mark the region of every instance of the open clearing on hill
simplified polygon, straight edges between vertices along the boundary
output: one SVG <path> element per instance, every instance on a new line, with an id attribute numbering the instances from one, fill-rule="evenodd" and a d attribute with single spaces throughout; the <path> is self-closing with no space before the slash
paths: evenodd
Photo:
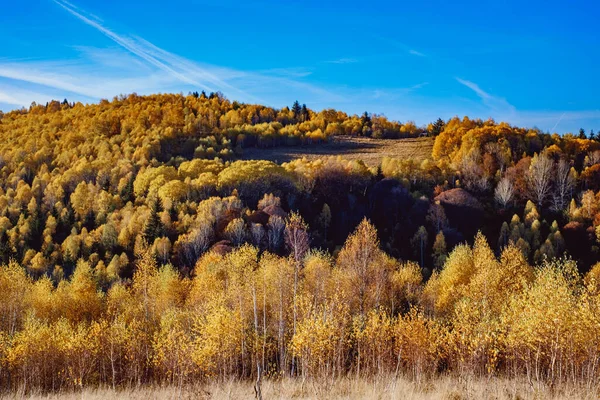
<path id="1" fill-rule="evenodd" d="M 356 159 L 363 160 L 368 166 L 379 166 L 383 157 L 388 157 L 405 159 L 412 158 L 418 160 L 430 159 L 433 146 L 433 138 L 379 139 L 352 137 L 333 137 L 329 143 L 298 146 L 282 146 L 271 148 L 245 148 L 241 159 L 248 160 L 264 159 L 279 163 L 288 162 L 300 158 L 314 159 L 332 156 L 341 156 L 347 159 Z"/>

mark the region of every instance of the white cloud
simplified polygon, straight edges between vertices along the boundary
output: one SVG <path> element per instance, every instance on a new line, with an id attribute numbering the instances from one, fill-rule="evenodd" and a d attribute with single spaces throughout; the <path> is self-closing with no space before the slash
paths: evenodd
<path id="1" fill-rule="evenodd" d="M 49 93 L 40 92 L 36 91 L 24 90 L 21 88 L 14 87 L 13 85 L 2 84 L 0 87 L 0 104 L 5 104 L 11 106 L 10 109 L 30 106 L 32 102 L 36 102 L 39 104 L 44 104 L 50 100 L 59 98 L 59 96 L 53 96 Z"/>
<path id="2" fill-rule="evenodd" d="M 75 8 L 62 0 L 52 0 L 57 4 L 74 16 L 86 24 L 94 28 L 125 49 L 145 61 L 150 65 L 155 67 L 161 70 L 180 82 L 194 86 L 208 91 L 225 90 L 239 94 L 245 97 L 249 97 L 246 93 L 234 87 L 217 76 L 202 68 L 197 64 L 164 50 L 145 40 L 139 37 L 130 37 L 118 34 L 107 28 L 100 23 L 85 16 L 81 10 Z"/>
<path id="3" fill-rule="evenodd" d="M 303 68 L 271 68 L 273 69 L 260 70 L 258 73 L 277 76 L 288 78 L 303 78 L 312 75 L 313 71 Z"/>
<path id="4" fill-rule="evenodd" d="M 330 61 L 326 61 L 326 63 L 335 64 L 346 64 L 357 63 L 358 61 L 357 59 L 351 58 L 341 58 L 339 59 Z"/>
<path id="5" fill-rule="evenodd" d="M 430 83 L 428 82 L 423 82 L 418 84 L 417 84 L 410 87 L 409 90 L 416 90 L 424 87 L 428 85 Z"/>
<path id="6" fill-rule="evenodd" d="M 427 57 L 427 55 L 417 50 L 412 48 L 404 43 L 388 37 L 384 37 L 376 35 L 372 36 L 378 40 L 382 41 L 386 43 L 390 46 L 414 56 L 423 57 Z"/>
<path id="7" fill-rule="evenodd" d="M 392 119 L 413 120 L 420 124 L 425 124 L 439 117 L 446 118 L 466 115 L 483 118 L 492 117 L 512 123 L 549 129 L 558 126 L 566 130 L 580 124 L 586 127 L 600 126 L 600 111 L 519 111 L 504 99 L 488 92 L 472 81 L 456 78 L 458 82 L 477 94 L 476 100 L 463 97 L 445 98 L 425 97 L 419 90 L 429 83 L 423 82 L 402 88 L 351 87 L 343 85 L 315 84 L 306 78 L 314 72 L 312 68 L 276 68 L 248 71 L 196 62 L 164 50 L 140 37 L 119 34 L 108 28 L 101 19 L 63 0 L 53 0 L 60 7 L 85 24 L 95 29 L 115 43 L 105 48 L 77 46 L 78 55 L 71 60 L 49 60 L 41 61 L 0 59 L 0 103 L 2 107 L 27 106 L 33 101 L 44 103 L 52 99 L 90 102 L 134 92 L 144 94 L 200 90 L 221 91 L 233 99 L 280 107 L 297 99 L 314 109 L 335 108 L 352 113 L 372 112 L 385 114 Z M 404 53 L 422 57 L 426 55 L 401 43 L 381 38 Z M 348 64 L 360 61 L 352 58 L 341 58 L 328 62 L 332 64 Z"/>
<path id="8" fill-rule="evenodd" d="M 488 93 L 479 87 L 476 83 L 456 77 L 455 79 L 461 84 L 474 91 L 477 95 L 482 100 L 483 104 L 487 106 L 491 111 L 497 112 L 501 112 L 514 114 L 516 111 L 515 107 L 510 104 L 506 99 L 494 96 Z"/>
<path id="9" fill-rule="evenodd" d="M 5 104 L 28 105 L 31 101 L 24 101 L 27 86 L 37 86 L 39 92 L 51 93 L 58 98 L 66 97 L 77 100 L 82 96 L 89 99 L 111 98 L 115 95 L 134 92 L 141 94 L 187 90 L 221 91 L 231 97 L 241 101 L 272 104 L 274 97 L 288 103 L 291 89 L 303 92 L 303 101 L 341 101 L 346 98 L 300 80 L 313 72 L 305 68 L 279 68 L 257 71 L 242 71 L 220 66 L 197 63 L 159 48 L 143 38 L 118 34 L 103 25 L 84 11 L 63 0 L 52 0 L 69 13 L 115 42 L 120 47 L 100 48 L 84 46 L 75 47 L 79 54 L 78 58 L 71 60 L 49 61 L 20 61 L 0 60 L 0 78 L 8 79 L 12 83 L 11 92 L 20 91 L 21 95 L 17 101 L 14 96 L 4 95 L 1 102 Z M 260 99 L 261 94 L 269 94 L 270 100 Z"/>

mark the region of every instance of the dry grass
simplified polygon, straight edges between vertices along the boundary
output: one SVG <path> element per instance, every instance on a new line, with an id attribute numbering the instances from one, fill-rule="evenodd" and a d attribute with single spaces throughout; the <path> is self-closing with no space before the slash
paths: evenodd
<path id="1" fill-rule="evenodd" d="M 360 159 L 370 166 L 378 166 L 384 156 L 403 159 L 412 158 L 418 160 L 430 158 L 433 146 L 433 138 L 379 139 L 344 137 L 339 136 L 331 139 L 330 143 L 299 146 L 281 146 L 267 149 L 253 148 L 244 149 L 241 159 L 252 160 L 263 159 L 281 163 L 304 157 L 311 159 L 340 155 L 347 159 Z"/>
<path id="2" fill-rule="evenodd" d="M 598 390 L 587 390 L 582 387 L 563 387 L 552 389 L 544 387 L 533 388 L 524 381 L 506 380 L 495 378 L 488 379 L 471 378 L 442 377 L 434 380 L 421 383 L 404 379 L 383 378 L 367 380 L 363 379 L 339 379 L 333 382 L 317 381 L 306 381 L 287 379 L 279 381 L 266 381 L 263 385 L 263 399 L 366 399 L 449 400 L 472 399 L 546 399 L 550 400 L 565 399 L 598 399 Z M 182 389 L 171 387 L 143 388 L 114 391 L 107 389 L 88 389 L 81 392 L 25 396 L 17 394 L 0 396 L 1 399 L 19 399 L 24 398 L 33 399 L 64 400 L 137 399 L 141 400 L 160 399 L 251 399 L 255 397 L 252 383 L 232 380 L 227 382 L 188 386 Z"/>

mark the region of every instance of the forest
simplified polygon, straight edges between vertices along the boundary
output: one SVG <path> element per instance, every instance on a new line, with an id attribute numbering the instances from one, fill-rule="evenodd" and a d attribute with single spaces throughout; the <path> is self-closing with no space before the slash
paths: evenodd
<path id="1" fill-rule="evenodd" d="M 218 92 L 189 94 L 127 95 L 89 105 L 57 101 L 0 114 L 0 387 L 7 391 L 55 391 L 92 387 L 115 388 L 157 384 L 181 387 L 193 382 L 233 379 L 252 381 L 258 398 L 264 382 L 283 378 L 332 379 L 348 376 L 402 375 L 416 380 L 449 374 L 525 379 L 533 385 L 582 385 L 597 392 L 600 375 L 600 143 L 594 132 L 558 135 L 496 121 L 454 117 L 419 127 L 412 122 L 396 122 L 377 114 L 350 115 L 330 108 L 317 112 L 297 102 L 281 109 L 230 101 Z M 427 135 L 434 141 L 432 155 L 425 160 L 385 157 L 378 167 L 340 156 L 277 162 L 241 159 L 245 149 L 288 145 L 317 146 L 339 136 L 376 138 L 395 141 Z"/>

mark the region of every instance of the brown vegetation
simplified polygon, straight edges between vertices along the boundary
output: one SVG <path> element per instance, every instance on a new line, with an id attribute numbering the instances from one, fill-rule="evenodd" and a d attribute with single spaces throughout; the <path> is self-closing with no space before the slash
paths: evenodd
<path id="1" fill-rule="evenodd" d="M 263 159 L 281 163 L 303 158 L 311 160 L 335 156 L 341 156 L 345 159 L 352 160 L 360 160 L 372 167 L 378 167 L 384 158 L 412 159 L 419 162 L 431 157 L 434 140 L 430 137 L 398 139 L 379 139 L 359 137 L 338 136 L 330 139 L 328 143 L 300 146 L 280 146 L 266 149 L 256 148 L 244 149 L 241 159 L 254 160 Z"/>
<path id="2" fill-rule="evenodd" d="M 374 378 L 359 378 L 351 377 L 338 379 L 333 381 L 286 379 L 265 382 L 263 388 L 264 399 L 375 400 L 387 399 L 408 400 L 485 400 L 489 399 L 502 400 L 520 399 L 525 400 L 588 400 L 597 399 L 598 391 L 582 386 L 561 385 L 557 387 L 542 385 L 534 387 L 522 380 L 510 380 L 499 378 L 478 378 L 466 376 L 445 376 L 430 380 L 420 381 L 385 375 Z M 33 400 L 105 400 L 120 399 L 143 400 L 151 399 L 160 400 L 174 399 L 237 400 L 254 398 L 254 389 L 251 383 L 232 379 L 226 381 L 192 385 L 181 388 L 168 386 L 164 387 L 151 387 L 113 390 L 106 388 L 94 389 L 90 388 L 79 391 L 50 394 L 31 394 L 25 398 Z M 0 399 L 7 400 L 22 397 L 13 395 L 7 396 L 0 395 Z"/>

